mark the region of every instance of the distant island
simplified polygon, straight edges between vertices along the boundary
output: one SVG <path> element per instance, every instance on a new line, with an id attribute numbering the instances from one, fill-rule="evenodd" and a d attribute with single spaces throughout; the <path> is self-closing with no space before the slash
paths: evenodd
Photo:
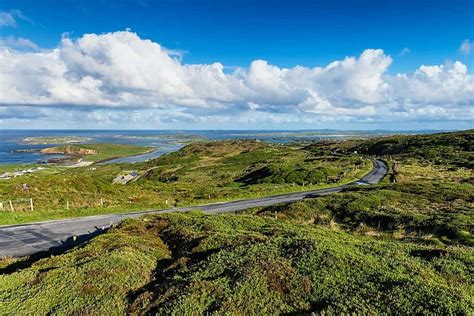
<path id="1" fill-rule="evenodd" d="M 27 137 L 21 140 L 25 143 L 33 145 L 37 145 L 58 144 L 65 144 L 78 143 L 87 142 L 92 140 L 93 139 L 88 137 L 68 136 L 41 136 L 37 137 Z"/>
<path id="2" fill-rule="evenodd" d="M 153 150 L 153 148 L 141 146 L 133 145 L 109 143 L 98 143 L 96 144 L 89 144 L 71 145 L 51 147 L 41 149 L 40 152 L 44 154 L 65 154 L 68 160 L 75 160 L 80 159 L 91 163 L 103 161 L 121 157 L 131 156 L 148 153 Z"/>
<path id="3" fill-rule="evenodd" d="M 78 166 L 76 167 L 86 166 L 96 162 L 108 161 L 112 159 L 145 154 L 155 150 L 155 148 L 126 144 L 104 143 L 98 143 L 94 144 L 83 144 L 65 145 L 42 148 L 43 149 L 18 149 L 14 151 L 19 153 L 26 152 L 35 152 L 47 155 L 64 155 L 47 159 L 40 163 L 70 166 Z"/>

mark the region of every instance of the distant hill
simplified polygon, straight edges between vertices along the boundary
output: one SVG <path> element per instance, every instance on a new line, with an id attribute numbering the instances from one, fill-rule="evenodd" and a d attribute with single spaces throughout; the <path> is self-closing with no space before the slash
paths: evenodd
<path id="1" fill-rule="evenodd" d="M 307 149 L 312 151 L 321 150 L 333 150 L 334 152 L 345 153 L 356 151 L 361 154 L 381 156 L 399 156 L 421 158 L 433 163 L 445 164 L 449 164 L 461 167 L 474 168 L 474 130 L 466 130 L 468 131 L 450 132 L 420 135 L 398 135 L 392 136 L 371 138 L 362 140 L 353 140 L 341 142 L 329 141 L 309 145 Z"/>
<path id="2" fill-rule="evenodd" d="M 149 180 L 158 180 L 162 182 L 174 182 L 194 172 L 193 180 L 197 179 L 196 170 L 203 170 L 213 165 L 208 174 L 215 176 L 218 171 L 223 171 L 219 178 L 221 180 L 231 180 L 239 185 L 274 184 L 290 184 L 305 185 L 334 183 L 342 180 L 350 175 L 370 168 L 368 160 L 361 159 L 355 155 L 348 155 L 343 157 L 323 156 L 315 156 L 309 151 L 301 150 L 300 146 L 285 146 L 253 140 L 226 140 L 224 141 L 198 142 L 187 145 L 177 152 L 173 152 L 146 163 L 146 167 L 152 170 L 146 174 L 145 178 Z"/>

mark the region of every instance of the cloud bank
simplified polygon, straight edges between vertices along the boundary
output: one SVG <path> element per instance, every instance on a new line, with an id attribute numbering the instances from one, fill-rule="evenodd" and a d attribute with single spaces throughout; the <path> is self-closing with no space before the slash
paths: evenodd
<path id="1" fill-rule="evenodd" d="M 474 76 L 468 73 L 467 67 L 459 61 L 450 64 L 429 66 L 422 65 L 413 73 L 387 74 L 393 59 L 380 49 L 367 49 L 358 56 L 334 61 L 325 66 L 312 68 L 304 67 L 282 68 L 262 60 L 255 60 L 246 68 L 238 68 L 229 73 L 220 62 L 209 64 L 186 64 L 181 61 L 181 55 L 167 49 L 130 31 L 100 34 L 87 34 L 77 39 L 63 38 L 56 49 L 41 50 L 36 47 L 30 51 L 21 50 L 0 40 L 0 115 L 0 121 L 15 120 L 33 115 L 14 115 L 15 111 L 37 112 L 39 117 L 53 116 L 60 112 L 76 115 L 97 121 L 120 120 L 120 112 L 135 115 L 135 119 L 147 121 L 151 124 L 167 121 L 209 122 L 237 117 L 244 122 L 255 120 L 304 120 L 308 121 L 333 120 L 381 121 L 390 120 L 474 120 Z M 154 118 L 147 117 L 146 113 L 154 114 Z"/>

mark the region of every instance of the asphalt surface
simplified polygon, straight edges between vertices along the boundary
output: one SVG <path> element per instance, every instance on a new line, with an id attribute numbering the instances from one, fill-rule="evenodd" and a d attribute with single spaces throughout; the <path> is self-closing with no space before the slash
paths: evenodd
<path id="1" fill-rule="evenodd" d="M 103 232 L 112 225 L 116 224 L 126 218 L 133 218 L 152 213 L 184 212 L 192 210 L 200 210 L 206 213 L 214 214 L 230 212 L 252 208 L 266 206 L 336 193 L 352 185 L 368 185 L 378 183 L 387 172 L 387 167 L 381 160 L 373 160 L 373 170 L 362 178 L 352 183 L 332 188 L 264 197 L 189 207 L 185 207 L 162 210 L 151 210 L 129 213 L 92 216 L 71 219 L 57 220 L 18 225 L 0 226 L 0 257 L 17 257 L 70 248 L 87 240 Z"/>

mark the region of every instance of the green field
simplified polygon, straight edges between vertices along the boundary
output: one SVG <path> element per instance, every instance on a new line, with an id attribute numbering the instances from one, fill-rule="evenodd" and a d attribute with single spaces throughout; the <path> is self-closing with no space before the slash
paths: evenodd
<path id="1" fill-rule="evenodd" d="M 8 211 L 0 212 L 0 224 L 14 224 L 41 220 L 120 212 L 149 208 L 169 208 L 173 206 L 193 205 L 321 188 L 349 182 L 359 178 L 371 169 L 372 165 L 369 159 L 356 155 L 336 156 L 315 154 L 296 145 L 289 146 L 277 145 L 252 141 L 194 142 L 178 151 L 145 163 L 97 165 L 80 168 L 58 168 L 53 172 L 40 172 L 0 182 L 0 201 L 6 205 L 10 199 L 14 204 L 14 212 Z M 126 171 L 136 170 L 142 177 L 126 185 L 113 184 L 114 177 Z M 34 200 L 35 210 L 31 211 L 29 205 L 29 198 Z M 26 182 L 28 189 L 23 189 Z"/>
<path id="2" fill-rule="evenodd" d="M 397 136 L 361 141 L 346 141 L 342 143 L 328 143 L 311 145 L 307 149 L 320 153 L 329 149 L 344 152 L 356 151 L 384 157 L 390 168 L 389 173 L 380 184 L 368 187 L 354 187 L 346 190 L 340 194 L 253 210 L 246 212 L 272 217 L 276 214 L 278 218 L 304 223 L 314 223 L 337 226 L 341 229 L 359 234 L 408 240 L 433 245 L 459 245 L 474 246 L 474 170 L 469 158 L 473 155 L 474 131 L 414 136 Z"/>
<path id="3" fill-rule="evenodd" d="M 474 231 L 474 170 L 468 160 L 472 153 L 472 131 L 425 136 L 395 136 L 376 139 L 284 146 L 237 141 L 192 144 L 177 152 L 137 166 L 144 177 L 128 186 L 110 186 L 116 191 L 123 187 L 124 196 L 133 190 L 160 187 L 159 193 L 169 189 L 168 199 L 178 195 L 183 202 L 206 201 L 197 197 L 211 192 L 219 197 L 230 188 L 242 195 L 263 194 L 277 190 L 301 190 L 303 181 L 314 179 L 324 169 L 322 181 L 312 186 L 333 185 L 352 178 L 368 169 L 370 155 L 382 157 L 390 167 L 389 173 L 379 185 L 352 187 L 337 194 L 296 202 L 242 211 L 236 214 L 207 215 L 197 212 L 151 215 L 125 221 L 82 246 L 58 255 L 44 258 L 0 259 L 0 314 L 82 314 L 265 315 L 415 314 L 420 315 L 472 315 L 474 311 Z M 117 172 L 125 166 L 103 166 L 95 180 L 105 182 L 106 172 Z M 74 183 L 87 176 L 89 171 L 74 169 L 65 172 L 77 172 Z M 187 201 L 178 189 L 179 184 L 187 188 Z M 65 174 L 58 170 L 48 181 Z"/>
<path id="4" fill-rule="evenodd" d="M 318 225 L 308 225 L 250 215 L 204 215 L 193 213 L 147 216 L 139 220 L 128 220 L 106 234 L 96 238 L 85 246 L 62 255 L 37 261 L 29 267 L 13 273 L 0 275 L 0 311 L 5 314 L 27 314 L 33 311 L 37 314 L 114 314 L 139 313 L 187 315 L 210 314 L 279 314 L 316 312 L 322 314 L 356 313 L 361 314 L 399 313 L 404 314 L 469 314 L 473 305 L 472 289 L 473 255 L 471 248 L 434 246 L 361 236 Z"/>
<path id="5" fill-rule="evenodd" d="M 83 161 L 96 162 L 103 161 L 112 159 L 122 157 L 137 155 L 149 152 L 152 148 L 134 145 L 126 144 L 102 143 L 96 143 L 92 144 L 86 144 L 66 145 L 51 147 L 47 149 L 69 154 L 72 156 L 83 156 Z M 79 154 L 81 150 L 92 150 L 96 152 L 95 154 L 81 155 Z"/>

